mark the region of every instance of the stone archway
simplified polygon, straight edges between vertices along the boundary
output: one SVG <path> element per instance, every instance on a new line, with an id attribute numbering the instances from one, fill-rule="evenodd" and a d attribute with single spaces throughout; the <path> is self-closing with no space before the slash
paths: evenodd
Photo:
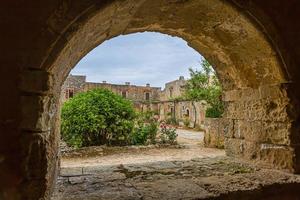
<path id="1" fill-rule="evenodd" d="M 23 152 L 29 156 L 24 159 L 24 178 L 22 189 L 27 199 L 37 199 L 43 196 L 49 196 L 57 168 L 57 153 L 59 133 L 59 111 L 58 106 L 60 88 L 67 75 L 77 62 L 92 49 L 106 40 L 121 34 L 148 31 L 156 31 L 180 37 L 186 40 L 188 44 L 207 58 L 213 64 L 225 90 L 224 99 L 227 105 L 225 117 L 227 122 L 223 129 L 226 136 L 226 150 L 228 155 L 267 162 L 278 168 L 295 172 L 300 170 L 296 145 L 298 139 L 293 124 L 295 120 L 289 89 L 290 78 L 281 54 L 265 33 L 263 27 L 247 14 L 243 13 L 234 4 L 219 0 L 202 1 L 192 0 L 188 1 L 176 0 L 161 1 L 141 0 L 110 1 L 110 3 L 100 3 L 91 0 L 85 3 L 74 3 L 64 0 L 48 19 L 46 24 L 39 32 L 39 38 L 32 52 L 31 67 L 22 72 L 21 87 L 23 94 L 21 101 L 22 113 L 21 120 L 21 129 L 25 132 L 30 132 L 24 139 Z M 29 190 L 34 187 L 38 189 Z"/>

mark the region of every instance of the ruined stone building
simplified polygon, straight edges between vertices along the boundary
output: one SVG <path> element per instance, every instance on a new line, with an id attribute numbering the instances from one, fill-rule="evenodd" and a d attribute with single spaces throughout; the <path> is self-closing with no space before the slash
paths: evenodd
<path id="1" fill-rule="evenodd" d="M 144 86 L 131 85 L 130 82 L 125 82 L 125 84 L 112 84 L 105 81 L 101 83 L 91 82 L 86 82 L 86 76 L 69 75 L 62 87 L 61 100 L 63 102 L 71 98 L 76 94 L 81 92 L 85 92 L 93 89 L 100 88 L 107 89 L 123 97 L 132 101 L 134 106 L 137 110 L 142 111 L 146 109 L 157 110 L 156 106 L 155 102 L 159 101 L 160 91 L 161 93 L 161 87 L 151 87 L 149 83 Z"/>
<path id="2" fill-rule="evenodd" d="M 185 100 L 180 99 L 184 95 L 185 89 L 186 81 L 183 76 L 180 76 L 178 80 L 176 80 L 166 83 L 164 90 L 160 94 L 160 98 L 158 104 L 159 116 L 165 120 L 171 117 L 177 121 L 181 125 L 187 124 L 191 127 L 201 126 L 204 122 L 205 116 L 206 102 L 200 102 Z"/>
<path id="3" fill-rule="evenodd" d="M 86 82 L 86 76 L 69 75 L 64 83 L 62 87 L 62 103 L 72 97 L 76 94 L 80 92 L 85 92 L 92 89 L 101 88 L 110 90 L 115 93 L 120 95 L 125 98 L 131 100 L 135 102 L 152 101 L 158 101 L 161 90 L 161 87 L 151 87 L 149 83 L 144 86 L 131 85 L 130 82 L 125 82 L 125 84 L 112 84 L 105 81 L 101 83 L 93 82 Z"/>
<path id="4" fill-rule="evenodd" d="M 166 120 L 170 119 L 174 120 L 181 125 L 187 124 L 192 127 L 203 124 L 205 117 L 205 102 L 197 102 L 185 100 L 179 100 L 178 98 L 183 96 L 186 81 L 182 75 L 179 79 L 165 84 L 165 89 L 163 90 L 159 87 L 151 87 L 149 83 L 144 86 L 131 85 L 128 81 L 124 85 L 118 84 L 112 84 L 105 81 L 101 83 L 89 82 L 86 81 L 86 76 L 69 75 L 63 85 L 61 95 L 61 101 L 64 102 L 74 96 L 75 94 L 98 88 L 105 88 L 123 97 L 132 101 L 136 110 L 143 112 L 149 110 L 153 111 L 158 114 L 161 120 Z"/>

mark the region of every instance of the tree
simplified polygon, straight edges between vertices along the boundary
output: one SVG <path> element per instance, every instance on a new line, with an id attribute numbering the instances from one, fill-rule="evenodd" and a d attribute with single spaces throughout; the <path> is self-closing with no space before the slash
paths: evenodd
<path id="1" fill-rule="evenodd" d="M 132 103 L 118 95 L 117 95 L 106 89 L 96 89 L 87 92 L 78 94 L 68 101 L 63 104 L 61 119 L 62 119 L 61 128 L 62 137 L 67 143 L 69 145 L 77 147 L 97 145 L 108 144 L 127 144 L 129 140 L 129 136 L 132 131 L 134 124 L 135 114 Z"/>
<path id="2" fill-rule="evenodd" d="M 208 61 L 204 59 L 201 64 L 201 68 L 199 71 L 191 68 L 189 69 L 190 73 L 191 79 L 188 80 L 186 88 L 186 92 L 185 94 L 187 99 L 198 101 L 200 100 L 204 100 L 208 103 L 209 107 L 206 111 L 206 117 L 221 117 L 224 109 L 223 106 L 223 102 L 221 101 L 222 89 L 215 72 L 211 65 Z"/>

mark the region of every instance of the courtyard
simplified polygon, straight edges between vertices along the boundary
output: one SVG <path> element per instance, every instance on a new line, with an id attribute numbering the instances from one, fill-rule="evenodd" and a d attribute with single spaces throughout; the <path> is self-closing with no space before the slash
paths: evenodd
<path id="1" fill-rule="evenodd" d="M 158 199 L 259 199 L 276 199 L 279 194 L 286 199 L 299 199 L 300 176 L 290 174 L 271 169 L 267 166 L 263 167 L 237 159 L 230 158 L 226 156 L 224 150 L 203 147 L 203 132 L 198 132 L 190 130 L 177 129 L 178 139 L 177 137 L 178 145 L 172 146 L 116 147 L 90 147 L 77 150 L 72 150 L 62 156 L 60 173 L 52 200 L 94 200 L 98 199 L 109 200 L 126 199 L 130 200 L 139 199 L 151 200 Z"/>

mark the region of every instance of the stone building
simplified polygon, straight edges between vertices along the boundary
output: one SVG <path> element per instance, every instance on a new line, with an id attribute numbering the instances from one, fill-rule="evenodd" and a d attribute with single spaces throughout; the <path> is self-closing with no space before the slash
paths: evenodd
<path id="1" fill-rule="evenodd" d="M 205 116 L 206 102 L 198 102 L 186 100 L 179 100 L 184 94 L 185 89 L 186 81 L 183 76 L 180 76 L 178 80 L 171 81 L 165 84 L 165 90 L 161 91 L 160 100 L 158 104 L 160 118 L 164 120 L 171 118 L 175 120 L 180 125 L 187 125 L 191 127 L 199 126 L 204 123 Z"/>
<path id="2" fill-rule="evenodd" d="M 86 83 L 86 76 L 75 76 L 72 75 L 68 76 L 62 87 L 61 101 L 64 102 L 70 98 L 71 98 L 76 94 L 79 92 L 83 91 L 83 89 Z"/>
<path id="3" fill-rule="evenodd" d="M 165 84 L 165 88 L 162 92 L 161 95 L 160 100 L 164 101 L 178 98 L 182 96 L 184 92 L 184 88 L 186 84 L 186 81 L 183 76 L 180 76 L 178 80 L 176 80 L 169 82 Z"/>
<path id="4" fill-rule="evenodd" d="M 118 84 L 112 84 L 105 81 L 101 83 L 91 82 L 86 82 L 86 76 L 69 75 L 62 87 L 61 101 L 64 102 L 78 93 L 87 91 L 98 88 L 103 88 L 108 89 L 115 93 L 120 95 L 123 97 L 132 101 L 136 110 L 142 112 L 151 110 L 159 114 L 160 119 L 163 120 L 173 119 L 181 125 L 187 124 L 192 127 L 203 124 L 205 117 L 205 102 L 196 102 L 184 100 L 179 100 L 177 99 L 183 95 L 186 82 L 183 76 L 180 76 L 178 80 L 171 81 L 165 84 L 165 89 L 163 90 L 159 87 L 151 87 L 149 83 L 144 86 L 131 85 L 128 81 L 124 85 Z"/>
<path id="5" fill-rule="evenodd" d="M 86 82 L 86 76 L 69 75 L 62 87 L 61 94 L 61 101 L 62 103 L 71 98 L 76 94 L 81 92 L 85 92 L 93 89 L 100 88 L 104 88 L 112 91 L 112 92 L 132 101 L 136 110 L 140 111 L 151 110 L 157 110 L 157 104 L 154 102 L 158 102 L 160 97 L 161 89 L 160 87 L 151 87 L 150 84 L 146 84 L 146 86 L 141 86 L 131 85 L 130 82 L 125 82 L 125 85 L 119 84 L 112 84 L 105 81 L 101 83 L 93 82 Z"/>

